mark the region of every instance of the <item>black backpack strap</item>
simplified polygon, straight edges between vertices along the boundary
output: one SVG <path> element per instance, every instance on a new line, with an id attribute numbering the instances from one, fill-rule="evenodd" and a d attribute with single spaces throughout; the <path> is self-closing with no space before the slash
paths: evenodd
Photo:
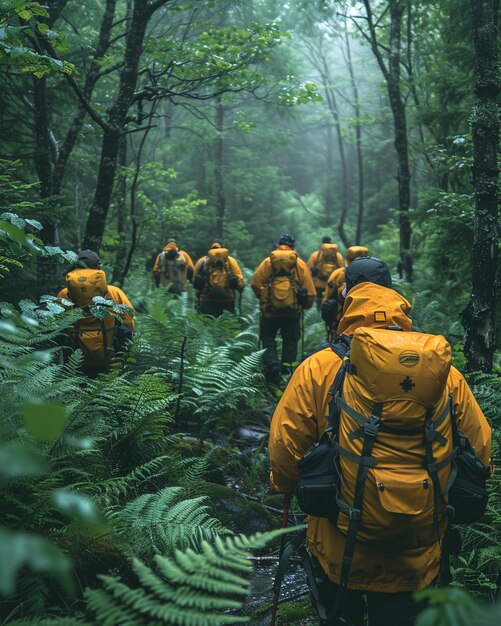
<path id="1" fill-rule="evenodd" d="M 336 595 L 336 599 L 332 613 L 333 616 L 338 615 L 341 608 L 347 587 L 348 578 L 352 563 L 355 549 L 357 535 L 361 520 L 363 499 L 368 469 L 376 464 L 376 460 L 371 456 L 373 447 L 379 427 L 383 407 L 383 403 L 376 403 L 373 408 L 372 413 L 364 428 L 364 440 L 360 459 L 367 459 L 367 462 L 358 462 L 358 469 L 356 481 L 353 506 L 348 506 L 344 503 L 343 512 L 347 514 L 349 518 L 348 528 L 345 540 L 345 544 L 341 568 L 339 589 Z"/>
<path id="2" fill-rule="evenodd" d="M 339 406 L 339 400 L 341 397 L 343 385 L 347 370 L 346 367 L 346 362 L 343 362 L 339 368 L 329 391 L 330 398 L 329 405 L 328 426 L 327 431 L 332 433 L 337 438 L 338 435 L 340 411 Z"/>
<path id="3" fill-rule="evenodd" d="M 351 345 L 352 337 L 347 335 L 342 334 L 336 336 L 334 340 L 330 343 L 330 347 L 333 351 L 338 356 L 343 359 L 349 355 Z"/>
<path id="4" fill-rule="evenodd" d="M 452 462 L 453 458 L 457 455 L 458 449 L 453 446 L 453 451 L 440 462 L 436 462 L 434 457 L 432 445 L 434 441 L 438 441 L 440 445 L 445 445 L 437 435 L 435 428 L 436 422 L 432 420 L 433 412 L 433 408 L 428 408 L 426 414 L 424 432 L 425 462 L 425 468 L 430 476 L 433 484 L 434 492 L 433 525 L 434 525 L 437 541 L 441 542 L 438 515 L 438 509 L 439 499 L 447 511 L 451 521 L 454 515 L 454 509 L 448 505 L 446 498 L 438 477 L 438 471 Z M 452 403 L 450 397 L 447 403 L 448 411 L 452 410 Z"/>

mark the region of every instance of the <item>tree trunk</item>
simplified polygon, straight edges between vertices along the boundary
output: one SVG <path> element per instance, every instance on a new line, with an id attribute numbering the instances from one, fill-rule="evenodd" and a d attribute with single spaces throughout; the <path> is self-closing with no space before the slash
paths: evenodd
<path id="1" fill-rule="evenodd" d="M 355 128 L 358 177 L 358 201 L 355 240 L 356 245 L 360 245 L 361 241 L 364 212 L 364 197 L 365 191 L 364 186 L 364 172 L 362 150 L 362 127 L 360 121 L 361 110 L 358 90 L 358 86 L 356 82 L 352 60 L 350 43 L 347 28 L 346 19 L 345 22 L 346 62 L 348 68 L 353 95 L 353 104 L 356 121 Z"/>
<path id="2" fill-rule="evenodd" d="M 410 188 L 410 175 L 408 157 L 408 147 L 406 113 L 405 102 L 402 95 L 400 75 L 401 59 L 401 37 L 402 19 L 406 6 L 405 0 L 389 0 L 390 22 L 390 33 L 388 67 L 384 62 L 377 38 L 376 29 L 369 0 L 363 0 L 367 15 L 369 32 L 368 36 L 374 54 L 386 81 L 388 94 L 394 122 L 395 142 L 398 163 L 397 180 L 398 184 L 399 206 L 400 255 L 399 270 L 400 276 L 409 282 L 412 280 L 413 264 L 411 253 L 411 236 L 412 232 L 409 214 L 411 193 Z"/>
<path id="3" fill-rule="evenodd" d="M 402 96 L 400 75 L 401 51 L 401 36 L 402 18 L 406 7 L 403 0 L 390 0 L 390 47 L 388 92 L 394 120 L 395 138 L 395 148 L 397 153 L 398 165 L 397 179 L 398 183 L 399 201 L 400 258 L 399 272 L 401 277 L 409 283 L 412 279 L 413 266 L 410 248 L 411 244 L 411 227 L 409 213 L 411 197 L 410 184 L 410 174 L 408 158 L 408 146 L 406 113 L 405 104 Z"/>
<path id="4" fill-rule="evenodd" d="M 39 191 L 41 199 L 46 199 L 53 195 L 52 181 L 52 177 L 54 166 L 55 148 L 51 145 L 52 139 L 49 128 L 49 112 L 47 94 L 46 77 L 38 79 L 34 79 L 34 107 L 35 141 L 36 145 L 35 152 L 35 167 L 38 177 L 40 185 Z M 41 233 L 44 243 L 53 246 L 57 244 L 58 237 L 57 232 L 57 225 L 51 218 L 44 215 L 42 219 L 43 228 Z M 43 263 L 44 268 L 42 272 L 45 276 L 47 269 Z M 44 279 L 48 276 L 41 277 L 39 271 L 39 279 Z"/>
<path id="5" fill-rule="evenodd" d="M 86 77 L 83 92 L 83 96 L 89 103 L 99 76 L 100 69 L 99 60 L 102 59 L 108 50 L 117 0 L 106 0 L 106 4 L 101 23 L 100 32 L 95 52 L 90 69 Z M 77 111 L 70 126 L 60 150 L 55 168 L 53 185 L 55 194 L 59 194 L 61 189 L 66 166 L 86 117 L 87 110 L 83 103 L 79 100 L 77 104 Z"/>
<path id="6" fill-rule="evenodd" d="M 470 0 L 476 66 L 474 91 L 477 98 L 471 115 L 471 123 L 473 143 L 473 175 L 475 210 L 474 219 L 473 263 L 472 290 L 470 300 L 461 319 L 467 332 L 465 346 L 468 371 L 492 372 L 493 358 L 496 346 L 496 311 L 499 287 L 498 264 L 499 227 L 498 214 L 498 164 L 497 155 L 499 136 L 499 114 L 497 99 L 499 92 L 497 38 L 497 28 L 499 8 L 498 0 Z"/>
<path id="7" fill-rule="evenodd" d="M 224 191 L 224 181 L 223 177 L 224 167 L 224 141 L 223 136 L 224 114 L 224 108 L 220 97 L 216 99 L 216 127 L 218 132 L 216 140 L 214 156 L 215 162 L 215 200 L 217 213 L 216 222 L 216 236 L 224 240 L 224 234 L 226 206 Z"/>
<path id="8" fill-rule="evenodd" d="M 329 123 L 326 128 L 326 171 L 325 204 L 325 214 L 327 227 L 330 229 L 334 229 L 335 186 L 334 177 L 333 178 L 334 164 L 334 156 L 333 133 L 332 124 Z"/>
<path id="9" fill-rule="evenodd" d="M 344 141 L 341 128 L 339 110 L 328 68 L 327 61 L 324 56 L 323 61 L 324 66 L 323 79 L 327 104 L 334 121 L 338 141 L 341 169 L 341 212 L 338 224 L 338 232 L 342 242 L 345 247 L 349 247 L 349 242 L 345 230 L 345 223 L 349 206 L 349 197 L 348 182 L 347 165 L 344 145 Z M 334 215 L 331 220 L 334 222 Z"/>
<path id="10" fill-rule="evenodd" d="M 121 170 L 117 181 L 115 197 L 116 197 L 117 219 L 117 226 L 118 244 L 116 252 L 113 273 L 113 282 L 115 283 L 122 280 L 124 269 L 126 263 L 127 247 L 126 217 L 127 197 L 127 185 L 125 168 L 127 165 L 127 135 L 122 135 L 120 141 L 118 156 L 118 164 Z"/>
<path id="11" fill-rule="evenodd" d="M 127 40 L 123 69 L 121 70 L 118 93 L 114 103 L 107 113 L 107 127 L 104 131 L 101 154 L 95 193 L 90 209 L 85 232 L 83 245 L 88 248 L 99 251 L 106 223 L 117 165 L 117 157 L 121 134 L 124 128 L 128 111 L 132 103 L 135 88 L 138 80 L 139 66 L 146 29 L 151 13 L 151 8 L 145 0 L 134 0 L 132 18 Z"/>

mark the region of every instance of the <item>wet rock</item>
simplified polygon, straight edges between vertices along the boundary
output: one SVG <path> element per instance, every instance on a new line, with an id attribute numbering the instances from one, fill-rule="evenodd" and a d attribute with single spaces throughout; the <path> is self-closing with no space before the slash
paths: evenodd
<path id="1" fill-rule="evenodd" d="M 211 514 L 218 519 L 222 524 L 235 532 L 250 535 L 260 532 L 265 532 L 278 527 L 280 520 L 258 502 L 248 500 L 235 490 L 225 486 L 209 483 L 200 487 L 198 494 L 208 496 L 211 500 Z"/>
<path id="2" fill-rule="evenodd" d="M 248 445 L 257 445 L 263 441 L 267 437 L 268 433 L 266 432 L 248 427 L 241 427 L 237 430 L 236 435 L 237 439 Z"/>

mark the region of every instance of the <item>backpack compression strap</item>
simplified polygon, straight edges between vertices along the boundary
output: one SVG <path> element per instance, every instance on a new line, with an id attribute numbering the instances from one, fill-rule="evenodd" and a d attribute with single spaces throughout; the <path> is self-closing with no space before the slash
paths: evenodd
<path id="1" fill-rule="evenodd" d="M 340 499 L 336 499 L 339 509 L 349 517 L 349 522 L 346 536 L 340 576 L 340 583 L 332 613 L 333 617 L 338 615 L 344 598 L 354 553 L 357 535 L 361 520 L 361 512 L 367 475 L 370 467 L 374 467 L 377 463 L 376 459 L 371 455 L 379 427 L 383 407 L 383 403 L 375 403 L 371 416 L 364 424 L 364 440 L 360 456 L 350 453 L 337 444 L 337 450 L 341 455 L 349 458 L 358 464 L 358 470 L 356 480 L 353 507 L 348 505 Z"/>

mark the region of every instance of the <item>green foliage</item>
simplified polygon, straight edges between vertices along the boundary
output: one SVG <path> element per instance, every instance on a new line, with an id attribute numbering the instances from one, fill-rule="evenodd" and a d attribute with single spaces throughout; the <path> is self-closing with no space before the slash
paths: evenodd
<path id="1" fill-rule="evenodd" d="M 200 552 L 192 549 L 177 550 L 171 558 L 156 555 L 154 568 L 147 567 L 138 560 L 133 560 L 133 569 L 138 581 L 133 588 L 116 577 L 102 576 L 103 589 L 95 590 L 88 589 L 86 593 L 89 608 L 96 616 L 98 623 L 107 626 L 120 623 L 141 624 L 166 624 L 184 626 L 218 626 L 248 622 L 250 618 L 235 614 L 236 610 L 241 608 L 250 586 L 249 578 L 253 567 L 248 551 L 264 548 L 272 540 L 283 534 L 283 529 L 247 538 L 243 536 L 219 538 L 213 544 L 203 541 Z"/>
<path id="2" fill-rule="evenodd" d="M 112 517 L 116 531 L 125 540 L 132 555 L 142 559 L 150 560 L 156 554 L 171 556 L 176 549 L 184 550 L 190 547 L 196 550 L 204 541 L 213 542 L 218 536 L 229 533 L 218 521 L 210 517 L 209 512 L 208 499 L 203 497 L 185 500 L 185 490 L 180 487 L 167 487 L 157 492 L 145 494 L 128 503 Z"/>
<path id="3" fill-rule="evenodd" d="M 148 314 L 143 316 L 140 322 L 141 332 L 141 346 L 144 362 L 169 371 L 173 387 L 183 389 L 179 407 L 182 423 L 198 436 L 204 438 L 219 431 L 227 432 L 253 402 L 263 401 L 263 378 L 261 372 L 261 352 L 256 350 L 255 337 L 249 332 L 240 332 L 241 321 L 233 315 L 225 315 L 217 319 L 207 316 L 199 316 L 185 306 L 181 300 L 161 294 L 152 304 Z M 160 344 L 163 352 L 157 351 Z"/>
<path id="4" fill-rule="evenodd" d="M 418 599 L 427 599 L 431 606 L 420 614 L 415 626 L 460 626 L 467 624 L 474 626 L 494 626 L 498 623 L 501 616 L 501 605 L 489 608 L 476 602 L 464 591 L 457 589 L 432 589 L 415 594 Z"/>
<path id="5" fill-rule="evenodd" d="M 57 52 L 67 51 L 68 45 L 63 35 L 50 29 L 44 20 L 50 17 L 46 7 L 39 2 L 28 0 L 3 0 L 0 4 L 0 65 L 7 65 L 19 70 L 20 72 L 32 74 L 37 78 L 41 78 L 53 72 L 65 74 L 72 74 L 75 70 L 74 65 L 41 51 L 39 46 L 33 46 L 33 42 L 38 39 L 47 41 Z"/>

